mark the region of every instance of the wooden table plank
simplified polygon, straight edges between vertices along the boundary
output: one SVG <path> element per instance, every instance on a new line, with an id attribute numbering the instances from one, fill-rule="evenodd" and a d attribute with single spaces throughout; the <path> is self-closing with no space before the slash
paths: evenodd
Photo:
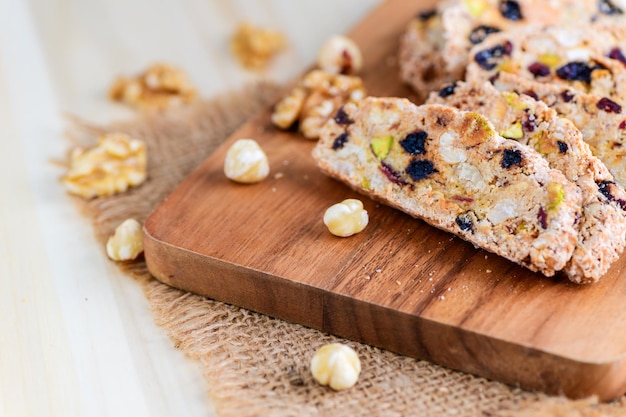
<path id="1" fill-rule="evenodd" d="M 134 1 L 8 0 L 0 2 L 0 197 L 0 307 L 3 319 L 0 325 L 0 412 L 2 416 L 214 416 L 204 381 L 194 362 L 187 360 L 154 322 L 147 302 L 136 282 L 120 273 L 104 256 L 103 250 L 95 240 L 88 220 L 81 218 L 58 182 L 61 171 L 48 162 L 65 154 L 62 113 L 68 112 L 99 123 L 132 116 L 135 112 L 106 100 L 106 89 L 117 75 L 137 72 L 158 59 L 184 68 L 206 98 L 264 78 L 284 82 L 309 65 L 322 41 L 332 33 L 344 31 L 361 18 L 377 1 L 287 0 L 247 1 L 197 0 Z M 248 73 L 232 61 L 226 43 L 235 26 L 245 19 L 285 31 L 292 47 L 264 74 Z"/>

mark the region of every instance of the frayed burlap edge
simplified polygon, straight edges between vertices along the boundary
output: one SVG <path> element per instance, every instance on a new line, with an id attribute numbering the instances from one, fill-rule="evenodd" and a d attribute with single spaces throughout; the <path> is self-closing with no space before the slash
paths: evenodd
<path id="1" fill-rule="evenodd" d="M 174 345 L 197 363 L 206 379 L 209 398 L 219 416 L 352 416 L 361 415 L 384 416 L 473 416 L 529 417 L 560 416 L 626 416 L 626 399 L 602 405 L 594 399 L 575 401 L 530 392 L 368 346 L 344 340 L 301 326 L 272 318 L 166 286 L 150 276 L 143 259 L 118 265 L 141 285 L 154 313 L 155 321 L 166 330 Z M 130 121 L 99 127 L 71 117 L 68 135 L 74 143 L 92 144 L 98 135 L 108 132 L 124 132 L 147 142 L 149 157 L 149 180 L 141 186 L 121 195 L 87 201 L 77 200 L 79 208 L 93 221 L 96 237 L 103 244 L 118 224 L 126 218 L 134 218 L 142 222 L 167 194 L 245 121 L 264 106 L 270 105 L 279 88 L 271 84 L 259 84 L 241 91 L 185 107 L 142 116 Z M 309 371 L 309 360 L 318 346 L 333 341 L 341 341 L 355 347 L 362 361 L 362 372 L 357 386 L 344 392 L 335 392 L 314 382 Z"/>

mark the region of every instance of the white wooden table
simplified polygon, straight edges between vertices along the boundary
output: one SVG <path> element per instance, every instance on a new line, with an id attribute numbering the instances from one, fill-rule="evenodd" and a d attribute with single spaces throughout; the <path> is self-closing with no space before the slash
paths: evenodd
<path id="1" fill-rule="evenodd" d="M 67 144 L 63 137 L 63 112 L 71 113 L 99 123 L 132 116 L 131 110 L 107 101 L 106 90 L 116 75 L 136 73 L 155 61 L 165 61 L 185 69 L 204 97 L 239 88 L 249 82 L 265 78 L 284 83 L 301 73 L 314 59 L 321 43 L 331 34 L 345 32 L 381 1 L 377 0 L 0 0 L 0 415 L 4 417 L 47 416 L 214 416 L 203 379 L 194 363 L 175 350 L 163 330 L 155 326 L 148 305 L 138 285 L 111 265 L 93 236 L 90 223 L 79 215 L 57 180 L 63 172 L 48 161 L 63 157 Z M 291 47 L 263 74 L 247 73 L 229 56 L 228 39 L 236 26 L 244 20 L 285 32 Z"/>

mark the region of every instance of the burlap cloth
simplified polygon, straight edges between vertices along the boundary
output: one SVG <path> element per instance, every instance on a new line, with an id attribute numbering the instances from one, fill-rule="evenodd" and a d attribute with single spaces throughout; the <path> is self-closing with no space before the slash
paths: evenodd
<path id="1" fill-rule="evenodd" d="M 599 404 L 594 398 L 575 401 L 530 392 L 368 346 L 344 340 L 301 326 L 272 318 L 166 286 L 150 275 L 142 258 L 134 262 L 120 265 L 143 289 L 152 309 L 156 323 L 164 328 L 174 344 L 199 366 L 206 380 L 206 392 L 219 416 L 416 416 L 499 416 L 506 417 L 555 416 L 626 416 L 626 398 L 607 404 Z M 71 122 L 70 138 L 83 144 L 94 142 L 98 134 L 110 131 L 121 131 L 147 141 L 149 155 L 149 180 L 144 185 L 122 195 L 79 202 L 81 209 L 92 219 L 97 238 L 103 245 L 118 223 L 130 217 L 143 221 L 157 204 L 193 169 L 249 117 L 275 97 L 279 87 L 261 83 L 239 92 L 159 114 L 137 116 L 135 120 L 98 127 L 75 119 Z M 362 360 L 362 372 L 357 385 L 348 391 L 335 392 L 314 382 L 309 370 L 309 362 L 316 348 L 326 343 L 340 340 L 354 347 Z"/>

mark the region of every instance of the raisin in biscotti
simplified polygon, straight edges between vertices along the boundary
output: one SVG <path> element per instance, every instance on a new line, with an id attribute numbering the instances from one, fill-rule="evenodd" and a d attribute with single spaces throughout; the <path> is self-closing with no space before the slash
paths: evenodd
<path id="1" fill-rule="evenodd" d="M 433 105 L 416 106 L 407 100 L 394 98 L 367 98 L 357 105 L 346 105 L 324 128 L 312 155 L 323 171 L 364 193 L 444 230 L 454 233 L 476 245 L 548 276 L 564 268 L 571 257 L 577 241 L 577 222 L 581 209 L 580 190 L 559 171 L 550 168 L 545 160 L 531 148 L 498 136 L 489 120 L 475 113 L 460 111 L 449 106 Z"/>
<path id="2" fill-rule="evenodd" d="M 575 183 L 582 192 L 582 214 L 577 244 L 571 259 L 564 269 L 570 280 L 581 283 L 597 281 L 607 272 L 613 262 L 618 259 L 626 244 L 626 216 L 618 202 L 609 198 L 601 190 L 615 179 L 599 159 L 592 155 L 590 148 L 584 141 L 581 133 L 569 120 L 559 117 L 553 109 L 527 95 L 508 91 L 501 92 L 488 82 L 475 84 L 459 82 L 430 96 L 428 102 L 450 105 L 460 109 L 480 113 L 489 119 L 501 136 L 516 140 L 537 150 L 548 162 L 550 166 L 563 172 L 567 179 Z M 624 198 L 626 193 L 622 187 L 614 185 L 614 192 Z"/>
<path id="3" fill-rule="evenodd" d="M 467 71 L 467 79 L 481 78 L 485 81 L 499 72 L 515 74 L 524 78 L 547 84 L 554 84 L 575 89 L 582 92 L 607 97 L 618 102 L 626 99 L 626 66 L 619 59 L 620 53 L 610 51 L 621 51 L 621 45 L 626 43 L 626 31 L 615 24 L 604 23 L 584 25 L 575 28 L 547 27 L 538 27 L 530 26 L 492 35 L 482 43 L 471 50 Z"/>
<path id="4" fill-rule="evenodd" d="M 492 79 L 493 84 L 499 91 L 515 91 L 529 95 L 544 102 L 553 109 L 562 117 L 569 119 L 581 132 L 584 140 L 590 146 L 592 153 L 602 161 L 622 187 L 626 187 L 626 114 L 622 105 L 606 97 L 591 95 L 557 85 L 540 83 L 512 74 L 502 72 Z M 622 201 L 617 196 L 615 201 Z M 622 206 L 626 207 L 626 200 Z"/>
<path id="5" fill-rule="evenodd" d="M 409 24 L 401 43 L 400 54 L 400 72 L 402 79 L 423 95 L 440 88 L 443 84 L 463 78 L 467 64 L 470 49 L 493 34 L 529 24 L 567 26 L 584 24 L 594 21 L 599 22 L 618 18 L 620 9 L 604 6 L 596 0 L 448 0 L 438 4 L 437 8 L 428 13 L 422 13 Z"/>

